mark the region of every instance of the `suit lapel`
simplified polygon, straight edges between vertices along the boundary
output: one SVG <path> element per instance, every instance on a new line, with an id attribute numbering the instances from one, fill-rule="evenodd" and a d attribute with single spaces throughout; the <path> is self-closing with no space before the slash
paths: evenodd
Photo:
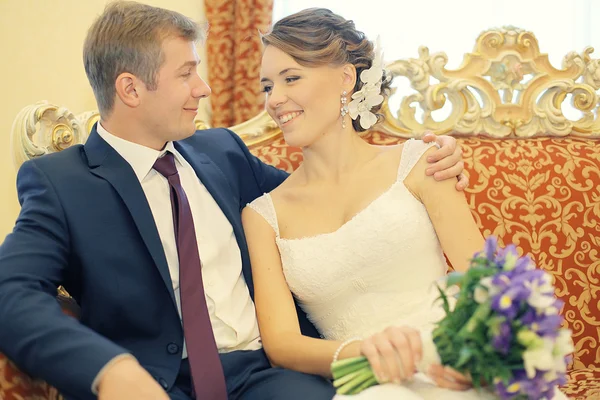
<path id="1" fill-rule="evenodd" d="M 249 260 L 246 241 L 241 222 L 239 204 L 239 200 L 234 194 L 226 176 L 219 168 L 206 154 L 195 151 L 191 146 L 181 143 L 175 143 L 176 148 L 192 167 L 200 180 L 217 203 L 232 226 L 241 253 L 244 277 L 249 288 L 252 299 L 254 294 L 253 289 L 251 272 L 249 266 Z"/>
<path id="2" fill-rule="evenodd" d="M 173 301 L 175 303 L 172 283 L 164 251 L 152 213 L 142 188 L 131 166 L 109 145 L 98 135 L 95 126 L 85 144 L 85 148 L 90 168 L 92 173 L 104 179 L 110 183 L 122 199 L 130 213 L 139 232 L 149 252 L 155 263 Z"/>

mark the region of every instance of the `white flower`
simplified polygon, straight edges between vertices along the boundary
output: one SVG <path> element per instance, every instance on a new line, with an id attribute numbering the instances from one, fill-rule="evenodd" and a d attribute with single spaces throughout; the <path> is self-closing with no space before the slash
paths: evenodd
<path id="1" fill-rule="evenodd" d="M 361 82 L 375 84 L 381 80 L 383 75 L 383 68 L 381 64 L 380 60 L 377 60 L 377 55 L 373 62 L 372 67 L 367 70 L 363 70 L 360 75 Z"/>
<path id="2" fill-rule="evenodd" d="M 515 268 L 517 260 L 518 260 L 518 256 L 514 254 L 511 252 L 507 252 L 506 256 L 505 257 L 505 261 L 503 267 L 504 270 L 509 271 L 513 270 Z"/>
<path id="3" fill-rule="evenodd" d="M 479 283 L 476 287 L 474 291 L 474 299 L 478 304 L 482 304 L 488 300 L 490 296 L 496 295 L 494 288 L 495 289 L 492 283 L 492 277 L 486 277 L 481 279 Z"/>
<path id="4" fill-rule="evenodd" d="M 545 338 L 543 338 L 540 345 L 535 346 L 524 351 L 523 356 L 523 360 L 528 379 L 534 378 L 536 374 L 536 370 L 554 370 L 556 363 L 553 354 L 554 344 L 552 340 Z"/>
<path id="5" fill-rule="evenodd" d="M 380 104 L 383 100 L 383 96 L 378 94 L 374 96 L 365 97 L 364 99 L 356 100 L 351 101 L 348 106 L 350 117 L 355 120 L 360 115 L 360 124 L 363 129 L 368 129 L 372 126 L 377 122 L 377 118 L 375 114 L 370 111 L 373 106 Z M 361 92 L 357 92 L 356 94 Z M 354 94 L 352 97 L 354 98 Z"/>
<path id="6" fill-rule="evenodd" d="M 571 331 L 566 329 L 561 329 L 558 335 L 555 339 L 551 338 L 541 338 L 534 334 L 537 337 L 526 344 L 522 337 L 518 339 L 522 344 L 526 345 L 527 349 L 523 354 L 523 359 L 525 368 L 528 378 L 532 378 L 536 375 L 536 370 L 548 371 L 549 374 L 555 377 L 559 373 L 564 373 L 566 369 L 565 357 L 573 352 L 574 348 L 571 337 Z"/>
<path id="7" fill-rule="evenodd" d="M 544 273 L 541 279 L 530 282 L 525 282 L 525 286 L 530 289 L 530 294 L 527 301 L 531 306 L 539 310 L 543 310 L 544 311 L 555 303 L 554 290 L 551 277 L 548 273 Z"/>
<path id="8" fill-rule="evenodd" d="M 363 83 L 362 88 L 351 96 L 353 100 L 348 105 L 348 110 L 352 119 L 356 120 L 357 117 L 360 116 L 360 124 L 363 129 L 368 129 L 377 122 L 377 118 L 375 114 L 371 112 L 372 108 L 382 103 L 384 99 L 380 93 L 381 89 L 381 82 L 383 74 L 383 56 L 378 38 L 376 42 L 375 55 L 371 68 L 367 70 L 362 71 L 359 78 Z"/>
<path id="9" fill-rule="evenodd" d="M 555 344 L 553 352 L 554 355 L 564 361 L 564 357 L 574 352 L 575 349 L 573 343 L 571 335 L 573 335 L 571 331 L 567 329 L 561 329 L 555 341 Z"/>
<path id="10" fill-rule="evenodd" d="M 488 291 L 482 287 L 481 286 L 477 286 L 474 291 L 474 300 L 479 304 L 481 304 L 487 301 L 489 297 Z"/>

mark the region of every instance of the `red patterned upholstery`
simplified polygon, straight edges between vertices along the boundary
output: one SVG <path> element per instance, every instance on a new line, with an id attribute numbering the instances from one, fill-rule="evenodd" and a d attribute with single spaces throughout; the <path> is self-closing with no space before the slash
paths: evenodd
<path id="1" fill-rule="evenodd" d="M 600 398 L 600 141 L 573 138 L 555 139 L 548 138 L 505 140 L 474 137 L 457 138 L 462 147 L 466 171 L 470 178 L 470 186 L 466 194 L 474 216 L 484 236 L 495 234 L 503 244 L 515 243 L 521 254 L 530 253 L 539 267 L 548 271 L 555 277 L 556 293 L 565 303 L 563 313 L 567 325 L 572 331 L 576 350 L 570 370 L 570 380 L 562 391 L 576 399 Z M 291 171 L 301 163 L 302 155 L 299 149 L 287 147 L 281 137 L 266 146 L 251 149 L 253 153 L 267 163 Z M 396 144 L 405 140 L 375 131 L 364 138 L 369 142 L 380 145 Z"/>

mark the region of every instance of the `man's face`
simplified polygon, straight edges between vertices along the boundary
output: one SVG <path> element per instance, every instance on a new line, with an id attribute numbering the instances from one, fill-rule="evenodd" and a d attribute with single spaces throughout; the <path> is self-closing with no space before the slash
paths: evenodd
<path id="1" fill-rule="evenodd" d="M 210 95 L 211 89 L 199 76 L 197 69 L 200 60 L 193 42 L 180 38 L 168 38 L 163 41 L 162 50 L 164 60 L 157 77 L 157 86 L 155 90 L 144 90 L 140 105 L 142 113 L 142 122 L 149 134 L 154 135 L 162 142 L 181 140 L 190 136 L 195 132 L 194 120 L 198 111 L 199 100 Z"/>

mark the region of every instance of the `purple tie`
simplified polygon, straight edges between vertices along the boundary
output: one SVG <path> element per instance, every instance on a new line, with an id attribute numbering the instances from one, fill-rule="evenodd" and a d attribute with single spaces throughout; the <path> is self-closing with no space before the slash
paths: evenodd
<path id="1" fill-rule="evenodd" d="M 204 290 L 201 269 L 201 265 L 193 220 L 189 203 L 180 181 L 173 154 L 168 152 L 154 163 L 153 168 L 166 178 L 170 186 L 171 201 L 179 263 L 179 282 L 184 336 L 186 342 L 193 386 L 196 398 L 204 400 L 227 400 L 227 393 L 225 379 L 210 320 Z"/>

